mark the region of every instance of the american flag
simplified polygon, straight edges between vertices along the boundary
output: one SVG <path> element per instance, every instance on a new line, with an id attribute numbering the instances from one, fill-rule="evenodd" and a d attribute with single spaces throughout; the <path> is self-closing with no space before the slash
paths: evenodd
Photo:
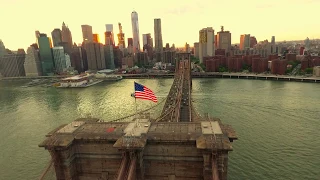
<path id="1" fill-rule="evenodd" d="M 150 100 L 154 102 L 157 102 L 157 99 L 155 95 L 152 90 L 151 90 L 145 86 L 142 85 L 138 83 L 134 82 L 135 91 L 134 96 L 135 98 L 142 99 Z"/>

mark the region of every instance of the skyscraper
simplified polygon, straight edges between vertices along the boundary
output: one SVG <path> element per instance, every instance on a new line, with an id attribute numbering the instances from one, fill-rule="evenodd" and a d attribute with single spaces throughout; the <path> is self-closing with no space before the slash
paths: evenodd
<path id="1" fill-rule="evenodd" d="M 136 53 L 140 51 L 140 42 L 139 31 L 138 16 L 137 12 L 133 11 L 131 14 L 132 27 L 133 37 L 133 49 L 134 53 Z"/>
<path id="2" fill-rule="evenodd" d="M 87 57 L 85 49 L 81 46 L 74 46 L 72 52 L 70 56 L 71 60 L 72 67 L 74 67 L 78 72 L 79 73 L 83 72 L 87 70 L 88 70 L 87 59 Z"/>
<path id="3" fill-rule="evenodd" d="M 128 54 L 133 54 L 134 53 L 133 46 L 133 38 L 127 38 L 127 46 Z"/>
<path id="4" fill-rule="evenodd" d="M 151 34 L 149 33 L 141 35 L 143 36 L 143 45 L 144 47 L 147 43 L 148 45 L 148 40 L 150 36 L 151 39 Z"/>
<path id="5" fill-rule="evenodd" d="M 63 47 L 59 46 L 60 47 L 54 47 L 52 48 L 54 60 L 55 65 L 55 69 L 58 74 L 61 74 L 64 70 L 65 69 L 67 68 L 67 62 L 65 52 Z"/>
<path id="6" fill-rule="evenodd" d="M 93 42 L 93 37 L 92 26 L 88 25 L 81 25 L 83 38 L 83 42 Z"/>
<path id="7" fill-rule="evenodd" d="M 50 47 L 50 41 L 46 34 L 43 34 L 41 33 L 39 38 L 38 39 L 39 48 L 41 64 L 42 68 L 42 75 L 47 76 L 53 73 L 54 66 L 53 61 L 52 49 Z"/>
<path id="8" fill-rule="evenodd" d="M 224 31 L 224 27 L 222 25 L 221 27 L 221 31 L 217 33 L 217 34 L 216 38 L 217 37 L 216 41 L 217 49 L 224 49 L 226 53 L 230 52 L 231 48 L 231 33 L 228 31 Z"/>
<path id="9" fill-rule="evenodd" d="M 104 52 L 104 48 L 102 44 L 100 43 L 90 42 L 86 42 L 88 43 L 84 43 L 84 48 L 86 51 L 88 65 L 88 69 L 91 70 L 101 70 L 106 68 L 106 64 Z"/>
<path id="10" fill-rule="evenodd" d="M 215 54 L 214 39 L 214 31 L 212 27 L 206 27 L 208 28 L 203 28 L 203 29 L 199 31 L 199 57 L 200 63 L 203 63 L 203 57 L 212 56 L 216 55 Z"/>
<path id="11" fill-rule="evenodd" d="M 118 39 L 118 46 L 123 48 L 127 47 L 125 45 L 125 35 L 122 30 L 122 26 L 121 23 L 118 23 L 119 31 L 118 35 L 117 33 Z"/>
<path id="12" fill-rule="evenodd" d="M 31 47 L 28 47 L 26 56 L 25 58 L 24 67 L 26 75 L 27 76 L 41 76 L 42 72 L 41 67 L 41 63 L 39 57 L 39 51 L 35 48 L 33 46 L 29 46 Z"/>
<path id="13" fill-rule="evenodd" d="M 38 43 L 38 38 L 40 37 L 40 33 L 37 29 L 37 31 L 35 31 L 36 43 Z"/>
<path id="14" fill-rule="evenodd" d="M 250 48 L 250 34 L 244 34 L 240 36 L 240 50 L 245 50 L 249 48 Z"/>
<path id="15" fill-rule="evenodd" d="M 253 48 L 257 43 L 257 38 L 256 40 L 255 36 L 250 36 L 250 48 Z"/>
<path id="16" fill-rule="evenodd" d="M 184 49 L 186 53 L 190 53 L 190 46 L 186 41 L 185 48 Z"/>
<path id="17" fill-rule="evenodd" d="M 115 69 L 114 58 L 113 50 L 113 46 L 111 45 L 108 45 L 104 46 L 104 51 L 106 66 L 107 69 Z"/>
<path id="18" fill-rule="evenodd" d="M 274 45 L 275 43 L 275 36 L 272 36 L 271 39 L 271 44 Z"/>
<path id="19" fill-rule="evenodd" d="M 106 32 L 113 32 L 113 24 L 107 24 L 105 25 L 106 27 Z"/>
<path id="20" fill-rule="evenodd" d="M 113 28 L 113 24 L 106 24 L 105 40 L 105 45 L 110 45 L 114 46 L 115 45 L 114 36 Z"/>
<path id="21" fill-rule="evenodd" d="M 163 60 L 163 43 L 162 38 L 161 23 L 161 19 L 154 19 L 154 31 L 155 43 L 156 59 L 158 62 Z"/>
<path id="22" fill-rule="evenodd" d="M 93 42 L 100 43 L 100 41 L 99 34 L 93 34 Z"/>
<path id="23" fill-rule="evenodd" d="M 194 56 L 197 58 L 199 58 L 199 44 L 200 43 L 196 42 L 194 44 Z"/>
<path id="24" fill-rule="evenodd" d="M 25 53 L 23 49 L 22 50 L 18 50 L 17 54 L 7 54 L 0 58 L 0 72 L 2 76 L 7 77 L 14 77 L 25 76 L 24 62 L 25 60 Z"/>
<path id="25" fill-rule="evenodd" d="M 147 34 L 143 34 L 143 51 L 147 51 L 148 53 L 149 60 L 150 59 L 152 59 L 153 51 L 153 39 L 151 38 L 151 34 L 149 33 Z"/>
<path id="26" fill-rule="evenodd" d="M 133 38 L 127 38 L 128 43 L 127 41 L 128 45 L 129 47 L 131 45 L 132 47 L 134 43 Z"/>
<path id="27" fill-rule="evenodd" d="M 310 41 L 308 37 L 307 37 L 304 42 L 305 46 L 305 50 L 309 50 L 310 48 Z"/>
<path id="28" fill-rule="evenodd" d="M 62 37 L 62 41 L 61 43 L 65 42 L 66 43 L 65 52 L 70 53 L 71 53 L 73 41 L 72 40 L 72 35 L 70 29 L 69 30 L 68 25 L 67 27 L 63 21 L 62 28 L 62 32 L 61 30 Z"/>
<path id="29" fill-rule="evenodd" d="M 59 46 L 59 45 L 62 41 L 62 31 L 60 29 L 56 28 L 57 29 L 54 29 L 51 33 L 53 44 L 54 47 Z"/>

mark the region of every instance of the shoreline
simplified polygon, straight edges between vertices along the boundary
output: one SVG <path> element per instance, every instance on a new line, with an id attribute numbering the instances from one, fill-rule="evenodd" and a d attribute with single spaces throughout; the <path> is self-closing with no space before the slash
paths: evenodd
<path id="1" fill-rule="evenodd" d="M 303 82 L 307 82 L 320 83 L 320 77 L 316 77 L 312 76 L 308 77 L 300 76 L 275 75 L 271 74 L 263 74 L 241 73 L 228 73 L 210 72 L 206 72 L 202 73 L 198 72 L 193 72 L 192 74 L 192 78 L 215 78 L 236 79 L 243 79 L 264 80 L 282 81 Z M 125 79 L 140 79 L 161 78 L 173 78 L 175 74 L 160 74 L 148 73 L 145 73 L 141 74 L 117 74 L 120 75 Z M 29 77 L 23 76 L 25 77 L 6 77 L 0 78 L 0 80 L 22 80 L 43 79 L 59 79 L 64 78 L 69 76 L 47 76 Z"/>

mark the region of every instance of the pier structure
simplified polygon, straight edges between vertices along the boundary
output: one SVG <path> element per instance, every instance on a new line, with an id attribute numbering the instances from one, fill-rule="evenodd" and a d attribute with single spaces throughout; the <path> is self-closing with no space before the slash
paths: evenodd
<path id="1" fill-rule="evenodd" d="M 201 179 L 208 180 L 226 180 L 228 169 L 228 153 L 233 150 L 232 146 L 232 142 L 237 139 L 236 133 L 230 125 L 223 124 L 220 119 L 212 118 L 207 115 L 202 117 L 198 114 L 192 105 L 191 94 L 192 81 L 191 78 L 190 59 L 182 54 L 182 58 L 178 60 L 173 83 L 160 116 L 155 119 L 149 117 L 147 113 L 141 114 L 130 122 L 109 122 L 91 118 L 86 118 L 78 119 L 69 124 L 62 125 L 48 134 L 46 138 L 39 146 L 48 150 L 51 156 L 50 166 L 44 171 L 47 172 L 50 167 L 55 170 L 56 179 L 62 180 L 77 179 L 82 180 L 93 179 L 116 180 L 197 180 Z M 47 173 L 44 173 L 40 179 L 45 179 Z"/>

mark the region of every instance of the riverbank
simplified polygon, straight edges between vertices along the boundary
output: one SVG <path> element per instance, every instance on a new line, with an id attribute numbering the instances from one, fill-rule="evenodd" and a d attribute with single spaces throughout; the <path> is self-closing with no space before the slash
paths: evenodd
<path id="1" fill-rule="evenodd" d="M 193 72 L 192 74 L 192 78 L 220 78 L 241 79 L 251 79 L 264 80 L 285 81 L 305 82 L 309 82 L 320 83 L 320 77 L 316 77 L 292 76 L 281 75 L 265 74 L 260 74 L 240 73 L 228 73 L 208 72 L 201 73 L 199 72 Z M 150 74 L 147 73 L 143 74 L 127 74 L 121 75 L 125 78 L 129 79 L 150 78 L 170 78 L 174 77 L 174 74 Z"/>
<path id="2" fill-rule="evenodd" d="M 320 77 L 316 77 L 312 76 L 311 77 L 301 76 L 290 76 L 284 75 L 262 74 L 240 73 L 229 73 L 209 72 L 193 72 L 192 74 L 192 78 L 220 78 L 241 79 L 250 79 L 263 80 L 284 81 L 306 82 L 320 83 Z M 126 79 L 137 79 L 168 78 L 173 78 L 175 74 L 169 73 L 171 74 L 162 74 L 148 73 L 145 73 L 141 74 L 121 74 L 122 77 Z M 8 77 L 0 78 L 0 80 L 26 80 L 31 79 L 29 80 L 36 79 L 59 79 L 64 78 L 69 76 L 39 76 L 37 77 Z"/>
<path id="3" fill-rule="evenodd" d="M 282 81 L 286 81 L 305 82 L 309 82 L 320 83 L 320 77 L 316 77 L 312 76 L 311 77 L 303 76 L 290 76 L 284 75 L 264 74 L 260 74 L 240 73 L 225 73 L 208 72 L 204 73 L 192 73 L 192 77 L 195 78 L 221 78 L 240 79 L 248 79 L 265 80 Z"/>

